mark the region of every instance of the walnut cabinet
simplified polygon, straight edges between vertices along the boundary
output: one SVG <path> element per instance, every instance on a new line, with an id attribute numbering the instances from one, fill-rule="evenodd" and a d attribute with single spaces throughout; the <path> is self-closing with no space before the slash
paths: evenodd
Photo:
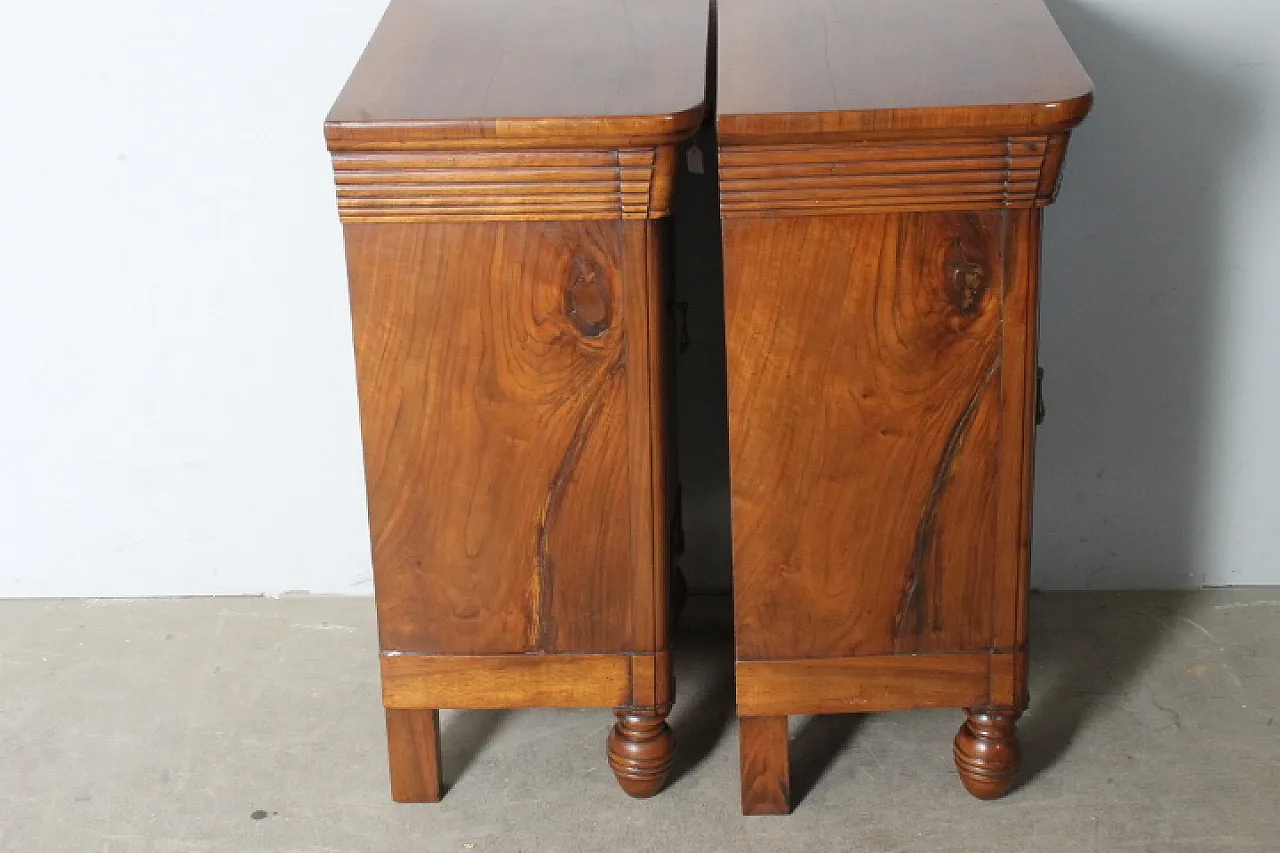
<path id="1" fill-rule="evenodd" d="M 468 0 L 394 0 L 326 121 L 349 277 L 393 797 L 400 801 L 435 801 L 441 794 L 439 708 L 609 707 L 618 713 L 607 746 L 609 762 L 627 793 L 645 797 L 658 791 L 672 763 L 673 736 L 665 720 L 673 699 L 669 644 L 668 465 L 664 355 L 666 225 L 679 141 L 697 129 L 703 110 L 708 8 L 687 0 L 561 0 L 553 4 Z"/>
<path id="2" fill-rule="evenodd" d="M 1015 723 L 1026 704 L 1028 559 L 1037 386 L 1036 318 L 1042 209 L 1056 193 L 1069 132 L 1090 109 L 1092 85 L 1040 0 L 736 0 L 720 3 L 717 119 L 728 364 L 737 712 L 740 718 L 742 804 L 748 814 L 789 811 L 788 716 L 955 706 L 968 714 L 954 745 L 955 764 L 968 791 L 983 798 L 1008 790 L 1019 762 Z"/>

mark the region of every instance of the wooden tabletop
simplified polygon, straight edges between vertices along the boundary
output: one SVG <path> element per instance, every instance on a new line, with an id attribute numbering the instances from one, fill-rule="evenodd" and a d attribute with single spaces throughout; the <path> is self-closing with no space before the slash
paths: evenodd
<path id="1" fill-rule="evenodd" d="M 718 7 L 718 126 L 722 142 L 837 134 L 929 134 L 1000 130 L 1012 133 L 1065 129 L 1082 120 L 1092 101 L 1092 84 L 1041 0 L 720 0 Z"/>
<path id="2" fill-rule="evenodd" d="M 459 142 L 510 144 L 540 140 L 547 144 L 643 144 L 692 133 L 700 120 L 705 91 L 708 0 L 393 0 L 327 119 L 326 136 L 333 151 L 392 145 L 404 148 L 455 146 Z"/>

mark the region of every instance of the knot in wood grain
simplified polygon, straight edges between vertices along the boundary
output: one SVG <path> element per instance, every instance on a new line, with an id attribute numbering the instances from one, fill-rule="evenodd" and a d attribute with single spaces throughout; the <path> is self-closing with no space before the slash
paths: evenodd
<path id="1" fill-rule="evenodd" d="M 986 266 L 981 260 L 973 257 L 974 252 L 968 247 L 960 237 L 956 237 L 949 252 L 946 267 L 948 274 L 948 280 L 946 284 L 948 300 L 956 313 L 964 317 L 971 317 L 981 313 L 981 308 L 989 281 L 989 277 Z"/>
<path id="2" fill-rule="evenodd" d="M 570 280 L 564 291 L 564 307 L 566 315 L 581 335 L 590 338 L 600 338 L 611 325 L 612 309 L 610 289 L 606 273 L 589 259 L 575 258 L 571 269 Z"/>

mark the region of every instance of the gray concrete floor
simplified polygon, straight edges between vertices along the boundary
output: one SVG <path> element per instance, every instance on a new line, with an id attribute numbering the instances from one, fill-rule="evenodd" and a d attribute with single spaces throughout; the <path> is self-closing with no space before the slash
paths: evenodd
<path id="1" fill-rule="evenodd" d="M 608 711 L 447 712 L 442 716 L 448 793 L 440 805 L 394 805 L 388 798 L 371 599 L 327 598 L 0 602 L 0 851 L 528 851 L 1073 851 L 1280 851 L 1280 589 L 1172 594 L 1057 593 L 1033 598 L 1033 704 L 1022 726 L 1027 769 L 1020 787 L 1002 802 L 980 803 L 964 794 L 952 772 L 949 746 L 960 715 L 948 710 L 793 719 L 794 782 L 801 800 L 791 817 L 742 818 L 738 810 L 728 613 L 724 598 L 695 598 L 684 618 L 678 656 L 679 701 L 673 720 L 681 752 L 673 781 L 659 798 L 632 802 L 616 787 L 603 756 Z"/>

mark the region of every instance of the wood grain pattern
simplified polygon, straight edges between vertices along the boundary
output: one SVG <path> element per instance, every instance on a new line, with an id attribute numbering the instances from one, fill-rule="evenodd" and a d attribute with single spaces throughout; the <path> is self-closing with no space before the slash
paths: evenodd
<path id="1" fill-rule="evenodd" d="M 381 658 L 384 707 L 405 709 L 439 707 L 443 708 L 492 709 L 530 707 L 622 707 L 631 704 L 631 659 L 629 655 L 571 654 L 481 655 L 422 655 L 384 654 Z"/>
<path id="2" fill-rule="evenodd" d="M 955 737 L 953 748 L 953 755 L 958 774 L 967 791 L 979 799 L 996 799 L 1008 792 L 1014 784 L 1021 759 L 1021 749 L 1015 725 L 1021 713 L 1020 709 L 1004 708 L 966 708 L 966 720 Z"/>
<path id="3" fill-rule="evenodd" d="M 674 763 L 674 735 L 665 718 L 670 709 L 669 704 L 649 712 L 628 709 L 616 711 L 617 721 L 611 731 L 606 746 L 607 760 L 620 785 L 628 795 L 637 798 L 647 798 L 656 795 L 662 788 Z"/>
<path id="4" fill-rule="evenodd" d="M 392 800 L 403 803 L 440 802 L 443 792 L 438 710 L 409 710 L 387 709 L 386 720 Z"/>
<path id="5" fill-rule="evenodd" d="M 327 119 L 326 136 L 331 150 L 388 149 L 447 149 L 519 147 L 626 148 L 664 144 L 692 133 L 701 121 L 708 18 L 708 3 L 685 0 L 559 0 L 555 3 L 513 3 L 506 0 L 393 0 Z"/>
<path id="6" fill-rule="evenodd" d="M 384 686 L 384 704 L 394 709 L 393 772 L 406 796 L 423 796 L 424 708 L 609 705 L 620 715 L 609 741 L 610 762 L 625 790 L 638 797 L 657 793 L 672 763 L 673 736 L 665 721 L 674 692 L 668 650 L 669 492 L 665 362 L 665 225 L 676 174 L 676 144 L 698 126 L 702 113 L 708 7 L 688 0 L 563 0 L 549 6 L 492 0 L 393 0 L 325 124 L 347 250 Z"/>
<path id="7" fill-rule="evenodd" d="M 631 695 L 625 704 L 629 709 L 640 710 L 654 710 L 669 706 L 673 698 L 673 672 L 670 652 L 665 649 L 654 653 L 633 653 L 630 657 L 630 679 Z"/>
<path id="8" fill-rule="evenodd" d="M 667 480 L 670 440 L 667 411 L 666 292 L 662 285 L 668 254 L 668 223 L 651 223 L 645 229 L 628 222 L 624 228 L 624 297 L 627 315 L 632 319 L 628 326 L 630 346 L 645 357 L 629 359 L 627 377 L 628 418 L 627 423 L 628 466 L 633 480 L 630 488 L 634 562 L 648 570 L 634 573 L 631 596 L 634 618 L 631 640 L 632 651 L 661 651 L 669 646 L 670 610 L 670 578 L 669 527 L 672 495 Z M 658 688 L 657 705 L 671 700 L 670 669 L 666 670 L 667 684 Z"/>
<path id="9" fill-rule="evenodd" d="M 739 719 L 741 806 L 744 815 L 785 815 L 790 813 L 790 771 L 788 721 L 786 716 L 743 716 Z"/>
<path id="10" fill-rule="evenodd" d="M 997 796 L 1009 788 L 1016 768 L 1015 720 L 1026 703 L 1026 617 L 1035 423 L 1036 327 L 1041 207 L 1053 201 L 1060 182 L 1068 135 L 1092 104 L 1092 85 L 1039 0 L 866 0 L 844 4 L 813 0 L 732 0 L 719 7 L 718 115 L 724 232 L 739 715 L 774 715 L 961 705 L 971 709 L 953 750 L 963 782 L 977 796 Z"/>
<path id="11" fill-rule="evenodd" d="M 1025 709 L 1028 703 L 1027 686 L 1027 653 L 1024 649 L 1010 653 L 994 653 L 989 655 L 990 669 L 990 695 L 986 704 L 994 706 Z M 1008 598 L 1016 604 L 1007 610 L 1017 610 L 1018 599 Z"/>
<path id="12" fill-rule="evenodd" d="M 1006 367 L 1000 378 L 1001 419 L 1005 432 L 999 449 L 998 478 L 998 561 L 993 570 L 995 600 L 1003 604 L 994 613 L 993 648 L 1024 649 L 1027 643 L 1027 622 L 1034 471 L 1035 421 L 1039 299 L 1039 268 L 1042 216 L 1040 209 L 1007 213 L 1008 237 L 1004 252 L 1010 279 L 1003 296 L 1003 356 Z M 1025 666 L 1020 681 L 1025 686 Z M 1024 694 L 1018 707 L 1025 707 Z"/>
<path id="13" fill-rule="evenodd" d="M 987 0 L 938 3 L 934 0 L 861 0 L 844 4 L 820 0 L 730 0 L 719 7 L 717 122 L 721 144 L 796 144 L 835 137 L 1013 136 L 1057 132 L 1079 123 L 1092 103 L 1092 84 L 1040 0 Z"/>
<path id="14" fill-rule="evenodd" d="M 487 221 L 521 219 L 564 220 L 645 219 L 666 215 L 670 199 L 673 146 L 656 149 L 609 151 L 590 150 L 477 152 L 380 152 L 338 153 L 333 155 L 339 212 L 343 222 Z"/>
<path id="15" fill-rule="evenodd" d="M 737 704 L 739 715 L 820 714 L 900 710 L 925 707 L 951 707 L 988 704 L 991 690 L 991 660 L 1013 656 L 984 653 L 960 653 L 952 654 L 894 654 L 841 658 L 814 658 L 791 660 L 742 660 L 736 664 Z"/>
<path id="16" fill-rule="evenodd" d="M 826 215 L 893 210 L 976 210 L 1040 206 L 1049 202 L 1057 180 L 1045 174 L 1048 168 L 1060 168 L 1061 160 L 1046 161 L 1046 137 L 1013 137 L 999 140 L 874 141 L 841 145 L 745 146 L 724 149 L 720 161 L 721 210 L 724 218 L 787 215 Z"/>
<path id="17" fill-rule="evenodd" d="M 625 346 L 619 276 L 622 224 L 517 223 L 346 225 L 369 504 L 382 648 L 416 653 L 495 654 L 535 651 L 618 652 L 629 650 L 633 564 L 626 431 Z"/>
<path id="18" fill-rule="evenodd" d="M 913 213 L 858 216 L 726 221 L 724 228 L 737 647 L 739 660 L 846 656 L 904 651 L 990 649 L 996 522 L 995 461 L 999 438 L 1000 304 L 1006 281 L 1000 250 L 1004 237 L 1004 214 Z"/>

